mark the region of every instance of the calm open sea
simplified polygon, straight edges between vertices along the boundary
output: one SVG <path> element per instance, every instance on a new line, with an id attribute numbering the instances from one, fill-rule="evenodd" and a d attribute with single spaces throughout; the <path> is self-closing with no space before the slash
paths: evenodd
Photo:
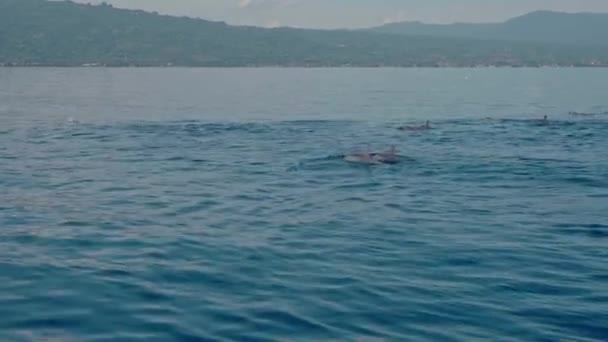
<path id="1" fill-rule="evenodd" d="M 0 341 L 328 341 L 474 341 L 608 341 L 608 69 L 26 69 L 0 69 Z M 404 161 L 397 165 L 365 166 L 346 163 L 341 155 L 363 149 L 383 150 L 395 144 Z M 429 119 L 434 130 L 404 133 L 395 128 L 403 124 L 419 124 Z M 527 120 L 550 116 L 547 125 Z"/>

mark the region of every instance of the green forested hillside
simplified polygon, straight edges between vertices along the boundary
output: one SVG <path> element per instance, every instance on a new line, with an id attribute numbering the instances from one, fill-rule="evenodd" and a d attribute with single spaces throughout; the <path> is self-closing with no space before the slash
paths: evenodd
<path id="1" fill-rule="evenodd" d="M 583 49 L 567 45 L 419 36 L 343 30 L 306 30 L 285 28 L 273 29 L 234 26 L 197 19 L 172 17 L 137 11 L 117 9 L 107 5 L 93 6 L 61 1 L 27 0 L 0 0 L 0 65 L 40 65 L 73 66 L 92 64 L 115 66 L 129 65 L 146 66 L 174 65 L 181 66 L 443 66 L 509 65 L 516 66 L 560 65 L 608 65 L 608 47 L 595 46 Z"/>
<path id="2" fill-rule="evenodd" d="M 405 22 L 389 24 L 371 29 L 375 32 L 442 37 L 454 37 L 470 39 L 478 39 L 546 43 L 572 44 L 581 46 L 608 45 L 608 14 L 602 13 L 565 13 L 546 11 L 536 11 L 501 23 L 479 24 L 469 24 L 465 23 L 445 25 L 431 24 L 416 22 Z"/>

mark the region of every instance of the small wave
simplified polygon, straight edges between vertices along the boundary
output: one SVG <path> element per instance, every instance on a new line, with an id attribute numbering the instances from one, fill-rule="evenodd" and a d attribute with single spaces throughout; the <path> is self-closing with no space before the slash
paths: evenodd
<path id="1" fill-rule="evenodd" d="M 608 115 L 608 111 L 598 112 L 586 112 L 570 111 L 568 114 L 572 116 L 577 116 L 588 117 L 595 116 Z"/>
<path id="2" fill-rule="evenodd" d="M 170 133 L 181 134 L 185 132 L 191 135 L 197 135 L 206 136 L 212 134 L 217 134 L 233 132 L 266 133 L 272 129 L 269 125 L 262 123 L 211 123 L 191 121 L 178 121 L 174 122 L 164 122 L 158 123 L 152 122 L 136 123 L 132 123 L 122 126 L 123 129 L 131 132 L 151 134 L 168 134 Z"/>
<path id="3" fill-rule="evenodd" d="M 333 330 L 324 324 L 310 317 L 306 317 L 286 310 L 270 309 L 265 309 L 252 310 L 255 317 L 268 323 L 267 328 L 280 332 L 283 331 L 307 331 L 308 334 L 317 334 L 324 335 L 331 332 Z"/>
<path id="4" fill-rule="evenodd" d="M 327 124 L 338 124 L 353 123 L 356 121 L 352 120 L 324 120 L 318 119 L 314 120 L 313 119 L 309 120 L 289 120 L 279 121 L 280 124 L 289 125 L 306 125 Z"/>
<path id="5" fill-rule="evenodd" d="M 329 163 L 343 160 L 345 154 L 337 154 L 333 155 L 329 155 L 324 157 L 308 158 L 300 160 L 297 164 L 293 166 L 288 168 L 288 171 L 295 171 L 303 169 L 311 170 L 318 169 L 324 169 L 327 167 L 327 163 Z"/>
<path id="6" fill-rule="evenodd" d="M 573 177 L 564 178 L 563 181 L 565 182 L 577 184 L 590 187 L 597 188 L 607 187 L 607 186 L 606 182 L 596 177 L 582 176 L 571 176 Z"/>

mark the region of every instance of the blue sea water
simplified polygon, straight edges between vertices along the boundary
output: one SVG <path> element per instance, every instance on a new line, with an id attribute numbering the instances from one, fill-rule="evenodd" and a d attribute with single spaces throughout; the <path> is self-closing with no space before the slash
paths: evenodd
<path id="1" fill-rule="evenodd" d="M 0 69 L 0 341 L 438 341 L 608 341 L 608 69 Z M 362 166 L 343 162 L 342 154 L 368 148 L 381 150 L 395 144 L 404 161 L 397 165 Z M 422 132 L 397 131 L 399 124 L 419 124 L 429 118 L 434 129 Z M 527 120 L 549 115 L 547 125 Z M 570 110 L 590 115 L 567 115 Z"/>

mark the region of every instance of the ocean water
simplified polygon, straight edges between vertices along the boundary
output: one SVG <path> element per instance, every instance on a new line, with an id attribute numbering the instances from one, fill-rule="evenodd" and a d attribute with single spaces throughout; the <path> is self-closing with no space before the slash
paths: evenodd
<path id="1" fill-rule="evenodd" d="M 608 341 L 608 69 L 0 69 L 0 341 L 475 341 Z M 396 145 L 403 161 L 396 165 L 356 166 L 342 160 L 344 154 L 364 149 L 381 150 Z M 404 132 L 395 129 L 401 124 L 417 124 L 431 119 L 432 131 Z M 549 115 L 546 125 L 528 120 Z"/>

